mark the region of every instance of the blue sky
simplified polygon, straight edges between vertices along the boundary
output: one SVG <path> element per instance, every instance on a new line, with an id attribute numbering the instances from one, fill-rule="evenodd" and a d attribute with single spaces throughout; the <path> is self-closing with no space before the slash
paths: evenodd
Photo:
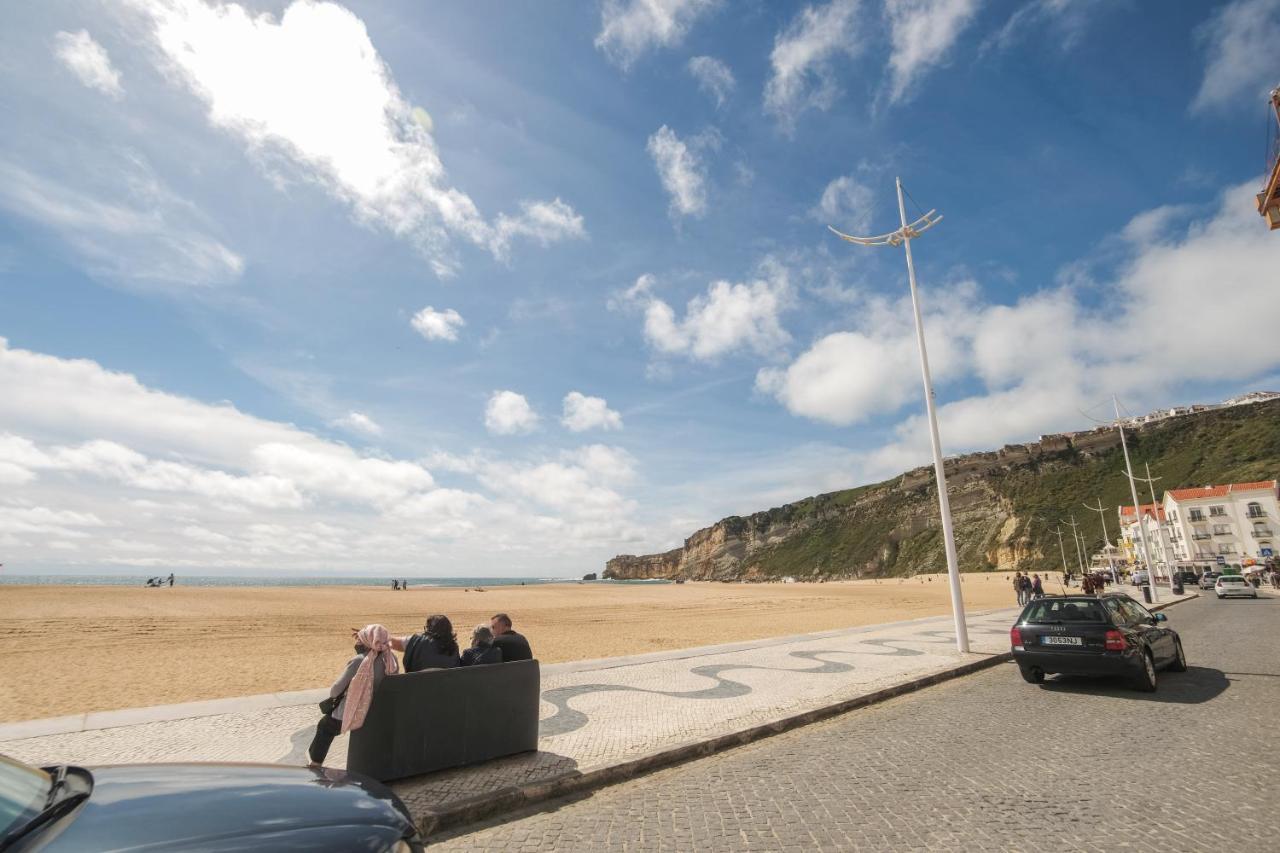
<path id="1" fill-rule="evenodd" d="M 570 575 L 599 569 L 610 555 L 666 549 L 717 518 L 890 476 L 929 459 L 901 252 L 845 245 L 825 229 L 880 233 L 896 226 L 895 179 L 946 220 L 916 246 L 946 452 L 970 452 L 1087 425 L 1113 392 L 1135 411 L 1280 384 L 1279 244 L 1250 206 L 1264 163 L 1265 94 L 1280 78 L 1264 61 L 1280 36 L 1280 0 L 1177 4 L 1088 0 L 848 0 L 811 4 L 677 0 L 520 4 L 127 2 L 33 3 L 0 12 L 0 109 L 9 118 L 0 154 L 0 557 L 9 571 L 363 572 L 412 575 Z"/>

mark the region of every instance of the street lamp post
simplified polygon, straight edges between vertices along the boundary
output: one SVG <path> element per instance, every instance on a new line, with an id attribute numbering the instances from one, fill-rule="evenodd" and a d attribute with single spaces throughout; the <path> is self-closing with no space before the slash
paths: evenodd
<path id="1" fill-rule="evenodd" d="M 1137 527 L 1141 546 L 1141 556 L 1146 564 L 1147 570 L 1148 584 L 1153 602 L 1158 601 L 1158 596 L 1150 550 L 1148 548 L 1145 526 L 1142 520 L 1141 506 L 1137 496 L 1135 481 L 1128 452 L 1124 429 L 1120 419 L 1118 400 L 1113 395 L 1113 404 L 1115 408 L 1116 424 L 1120 435 L 1127 474 L 1138 523 Z"/>
<path id="2" fill-rule="evenodd" d="M 1162 478 L 1152 478 L 1148 462 L 1144 464 L 1147 478 L 1138 478 L 1149 485 L 1152 498 L 1154 519 L 1159 533 L 1160 545 L 1169 573 L 1169 583 L 1171 594 L 1174 586 L 1174 567 L 1172 557 L 1172 542 L 1169 537 L 1166 524 L 1161 522 L 1159 514 L 1159 508 L 1156 504 L 1156 494 L 1154 490 L 1154 482 Z"/>
<path id="3" fill-rule="evenodd" d="M 900 221 L 900 229 L 877 237 L 856 237 L 830 229 L 844 240 L 861 245 L 874 246 L 904 246 L 929 426 L 945 551 L 947 563 L 957 649 L 964 654 L 970 651 L 952 522 L 925 338 L 910 241 L 943 219 L 931 210 L 909 225 L 906 219 L 902 183 L 899 177 L 896 184 Z"/>
<path id="4" fill-rule="evenodd" d="M 1064 573 L 1064 575 L 1070 575 L 1067 563 L 1060 527 L 1060 525 L 1055 527 L 1055 532 L 1056 532 L 1060 547 L 1060 551 Z"/>
<path id="5" fill-rule="evenodd" d="M 1102 505 L 1100 498 L 1098 498 L 1098 506 L 1094 507 L 1084 503 L 1084 508 L 1099 512 L 1104 538 L 1104 548 L 1106 549 L 1109 567 L 1111 571 L 1113 583 L 1118 583 L 1118 578 L 1105 523 L 1105 510 Z"/>
<path id="6" fill-rule="evenodd" d="M 1074 518 L 1074 514 L 1072 513 L 1070 522 L 1062 521 L 1063 524 L 1068 524 L 1072 529 L 1072 538 L 1077 550 L 1078 564 L 1083 578 L 1085 571 L 1083 559 L 1083 554 L 1077 529 L 1078 524 Z"/>

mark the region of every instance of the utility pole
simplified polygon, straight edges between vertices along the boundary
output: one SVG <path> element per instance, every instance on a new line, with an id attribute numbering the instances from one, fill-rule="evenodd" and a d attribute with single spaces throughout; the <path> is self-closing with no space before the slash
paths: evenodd
<path id="1" fill-rule="evenodd" d="M 1141 506 L 1137 496 L 1136 487 L 1123 426 L 1120 417 L 1118 400 L 1113 394 L 1113 403 L 1115 411 L 1116 423 L 1120 435 L 1128 480 L 1138 522 L 1138 532 L 1141 545 L 1142 558 L 1145 562 L 1147 569 L 1148 584 L 1153 602 L 1158 601 L 1157 587 L 1155 583 L 1154 570 L 1151 559 L 1151 553 L 1148 548 L 1145 529 L 1145 525 L 1142 521 Z"/>
<path id="2" fill-rule="evenodd" d="M 1078 525 L 1072 513 L 1070 522 L 1062 521 L 1063 524 L 1067 524 L 1072 527 L 1073 535 L 1073 541 L 1076 547 L 1079 567 L 1083 578 L 1085 570 L 1083 559 L 1083 554 L 1077 530 Z"/>
<path id="3" fill-rule="evenodd" d="M 1070 575 L 1066 560 L 1065 549 L 1063 545 L 1061 530 L 1060 525 L 1055 527 L 1055 531 L 1059 542 L 1064 575 Z"/>
<path id="4" fill-rule="evenodd" d="M 1172 551 L 1172 543 L 1168 537 L 1168 533 L 1165 523 L 1161 522 L 1159 512 L 1159 507 L 1156 503 L 1156 494 L 1154 490 L 1154 482 L 1163 478 L 1152 478 L 1148 462 L 1144 464 L 1147 476 L 1146 478 L 1136 478 L 1148 483 L 1151 492 L 1153 507 L 1153 513 L 1159 534 L 1161 547 L 1169 573 L 1169 583 L 1171 594 L 1174 585 Z"/>
<path id="5" fill-rule="evenodd" d="M 1104 547 L 1107 553 L 1108 564 L 1112 575 L 1112 582 L 1118 584 L 1118 577 L 1111 551 L 1109 536 L 1106 529 L 1105 520 L 1105 510 L 1102 505 L 1100 498 L 1097 498 L 1098 506 L 1094 507 L 1084 503 L 1083 507 L 1099 513 L 1102 526 L 1104 542 Z"/>
<path id="6" fill-rule="evenodd" d="M 906 218 L 902 182 L 898 177 L 896 184 L 898 205 L 900 214 L 900 229 L 875 237 L 854 237 L 829 228 L 841 238 L 852 243 L 869 246 L 904 246 L 929 426 L 945 551 L 947 563 L 957 650 L 963 654 L 970 651 L 953 528 L 926 344 L 910 241 L 942 220 L 933 209 L 908 225 Z"/>

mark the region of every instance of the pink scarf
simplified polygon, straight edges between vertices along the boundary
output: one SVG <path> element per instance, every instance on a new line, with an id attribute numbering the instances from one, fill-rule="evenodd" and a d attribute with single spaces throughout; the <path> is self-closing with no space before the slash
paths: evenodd
<path id="1" fill-rule="evenodd" d="M 387 628 L 380 624 L 370 624 L 357 633 L 358 642 L 369 649 L 348 686 L 343 713 L 341 732 L 345 733 L 362 726 L 370 706 L 374 687 L 374 664 L 379 655 L 383 657 L 385 675 L 396 674 L 399 670 L 397 659 L 390 649 L 390 636 Z"/>

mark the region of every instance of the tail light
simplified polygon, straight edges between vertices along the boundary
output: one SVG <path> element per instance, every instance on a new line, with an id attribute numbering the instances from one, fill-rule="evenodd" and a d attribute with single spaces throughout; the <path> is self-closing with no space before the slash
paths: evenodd
<path id="1" fill-rule="evenodd" d="M 1124 636 L 1120 631 L 1112 629 L 1107 631 L 1105 637 L 1105 649 L 1108 651 L 1123 651 L 1126 647 L 1126 642 Z"/>
<path id="2" fill-rule="evenodd" d="M 1011 628 L 1010 633 L 1011 645 L 1016 646 L 1022 646 L 1023 642 L 1020 630 L 1017 626 Z"/>

